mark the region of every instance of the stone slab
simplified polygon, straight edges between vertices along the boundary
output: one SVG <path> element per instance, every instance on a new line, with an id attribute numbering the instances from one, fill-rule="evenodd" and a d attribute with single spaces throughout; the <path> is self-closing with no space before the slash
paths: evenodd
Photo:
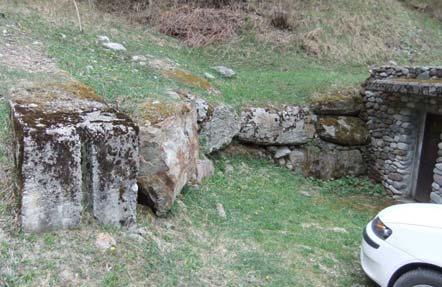
<path id="1" fill-rule="evenodd" d="M 13 125 L 15 160 L 21 209 L 21 222 L 23 230 L 27 232 L 38 232 L 75 227 L 79 225 L 85 212 L 90 212 L 99 223 L 117 225 L 130 225 L 136 223 L 136 209 L 137 187 L 136 181 L 138 166 L 138 127 L 126 116 L 112 109 L 88 87 L 76 82 L 60 84 L 49 84 L 24 87 L 13 90 L 10 94 L 11 117 Z"/>

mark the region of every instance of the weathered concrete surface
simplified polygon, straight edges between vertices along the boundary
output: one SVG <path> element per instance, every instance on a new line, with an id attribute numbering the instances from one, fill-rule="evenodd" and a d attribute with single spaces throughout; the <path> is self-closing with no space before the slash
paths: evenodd
<path id="1" fill-rule="evenodd" d="M 239 118 L 237 114 L 233 108 L 225 105 L 219 105 L 214 108 L 209 119 L 202 123 L 201 128 L 200 135 L 200 139 L 201 147 L 204 153 L 207 154 L 223 149 L 231 143 L 233 138 L 237 135 L 240 130 L 240 125 Z"/>
<path id="2" fill-rule="evenodd" d="M 365 123 L 361 119 L 356 117 L 342 116 L 334 117 L 336 116 L 324 116 L 319 118 L 316 125 L 316 129 L 318 134 L 321 139 L 337 144 L 354 146 L 355 145 L 366 145 L 369 139 L 369 134 L 368 129 Z"/>
<path id="3" fill-rule="evenodd" d="M 49 84 L 39 87 L 35 86 L 17 89 L 11 92 L 10 98 L 11 114 L 13 125 L 16 167 L 21 208 L 21 221 L 23 230 L 27 232 L 38 232 L 78 226 L 85 212 L 90 211 L 99 223 L 117 225 L 130 225 L 136 222 L 136 209 L 137 186 L 136 181 L 138 165 L 138 129 L 129 118 L 107 106 L 92 90 L 78 83 Z"/>
<path id="4" fill-rule="evenodd" d="M 287 106 L 278 110 L 271 108 L 251 108 L 244 110 L 241 114 L 241 129 L 238 135 L 240 141 L 262 145 L 292 145 L 304 144 L 314 136 L 314 129 L 311 123 L 311 116 L 306 108 L 295 106 Z"/>
<path id="5" fill-rule="evenodd" d="M 165 102 L 153 101 L 149 101 L 140 106 L 138 120 L 140 127 L 140 170 L 138 180 L 140 187 L 142 193 L 147 196 L 153 207 L 158 215 L 163 215 L 169 211 L 178 195 L 186 184 L 195 175 L 196 163 L 199 152 L 197 117 L 197 112 L 195 106 L 188 102 L 174 101 Z"/>

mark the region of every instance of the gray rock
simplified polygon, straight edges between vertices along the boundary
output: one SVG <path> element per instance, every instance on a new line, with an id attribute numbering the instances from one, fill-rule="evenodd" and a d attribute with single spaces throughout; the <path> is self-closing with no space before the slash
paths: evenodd
<path id="1" fill-rule="evenodd" d="M 126 49 L 123 45 L 119 43 L 109 42 L 103 42 L 102 44 L 104 47 L 114 51 L 126 51 Z"/>
<path id="2" fill-rule="evenodd" d="M 200 136 L 200 143 L 202 149 L 205 154 L 209 154 L 222 149 L 231 143 L 232 139 L 237 135 L 240 129 L 239 117 L 233 108 L 226 105 L 219 105 L 214 108 L 210 118 L 202 123 L 201 127 Z"/>
<path id="3" fill-rule="evenodd" d="M 141 105 L 137 113 L 137 118 L 140 128 L 140 167 L 138 179 L 140 187 L 140 191 L 148 197 L 152 203 L 157 215 L 162 216 L 166 214 L 173 205 L 177 195 L 181 192 L 186 183 L 190 181 L 195 174 L 196 164 L 199 152 L 196 116 L 196 108 L 188 102 L 180 101 L 159 102 L 157 101 L 148 101 Z"/>
<path id="4" fill-rule="evenodd" d="M 290 154 L 291 152 L 291 151 L 288 147 L 284 146 L 285 147 L 281 147 L 277 149 L 274 155 L 274 158 L 277 159 L 284 157 Z"/>
<path id="5" fill-rule="evenodd" d="M 221 203 L 217 203 L 216 205 L 216 209 L 219 216 L 220 217 L 224 219 L 228 218 L 227 217 L 224 207 Z"/>
<path id="6" fill-rule="evenodd" d="M 304 144 L 314 137 L 314 128 L 312 122 L 312 116 L 307 109 L 296 106 L 286 106 L 280 109 L 270 108 L 251 108 L 244 110 L 241 114 L 241 129 L 238 135 L 238 139 L 243 142 L 252 143 L 260 145 L 293 145 Z"/>
<path id="7" fill-rule="evenodd" d="M 206 72 L 207 73 L 204 73 L 205 78 L 210 79 L 208 80 L 212 80 L 216 79 L 216 77 L 210 73 Z"/>
<path id="8" fill-rule="evenodd" d="M 335 179 L 347 176 L 358 176 L 365 173 L 365 163 L 362 154 L 359 150 L 337 151 L 322 151 L 314 147 L 309 147 L 305 149 L 304 159 L 301 165 L 301 169 L 304 175 L 308 177 L 313 177 L 324 180 Z"/>
<path id="9" fill-rule="evenodd" d="M 318 119 L 316 126 L 316 130 L 320 138 L 327 141 L 337 144 L 344 145 L 364 145 L 368 143 L 369 139 L 369 133 L 367 128 L 364 122 L 360 119 L 356 117 L 341 116 L 337 117 L 331 116 L 325 116 Z"/>
<path id="10" fill-rule="evenodd" d="M 442 195 L 438 193 L 434 192 L 433 191 L 430 195 L 431 202 L 437 204 L 442 204 Z"/>
<path id="11" fill-rule="evenodd" d="M 422 73 L 417 76 L 417 79 L 420 80 L 426 80 L 430 79 L 430 71 L 426 71 Z"/>
<path id="12" fill-rule="evenodd" d="M 306 155 L 305 154 L 305 150 L 301 149 L 296 149 L 298 150 L 293 150 L 289 155 L 289 160 L 292 166 L 292 169 L 296 171 L 300 170 L 305 160 Z"/>
<path id="13" fill-rule="evenodd" d="M 197 159 L 196 166 L 195 176 L 194 181 L 197 185 L 202 183 L 204 179 L 209 178 L 214 175 L 215 170 L 213 162 L 205 157 L 206 156 L 201 156 L 204 158 L 200 159 Z"/>
<path id="14" fill-rule="evenodd" d="M 132 61 L 137 62 L 146 62 L 148 60 L 146 56 L 142 55 L 136 55 L 132 56 Z"/>
<path id="15" fill-rule="evenodd" d="M 116 241 L 110 234 L 106 233 L 99 233 L 96 238 L 95 244 L 97 248 L 103 251 L 104 251 L 116 246 Z"/>
<path id="16" fill-rule="evenodd" d="M 342 96 L 340 95 L 335 97 L 321 97 L 315 100 L 312 108 L 314 113 L 321 115 L 358 115 L 363 107 L 362 97 L 350 96 Z"/>
<path id="17" fill-rule="evenodd" d="M 98 41 L 101 42 L 110 42 L 110 41 L 109 37 L 108 37 L 104 35 L 100 35 L 98 36 L 97 37 Z"/>
<path id="18" fill-rule="evenodd" d="M 235 71 L 231 69 L 224 66 L 217 66 L 212 68 L 218 72 L 218 73 L 224 77 L 229 78 L 231 78 L 235 76 L 236 75 Z"/>
<path id="19" fill-rule="evenodd" d="M 195 105 L 197 112 L 197 119 L 198 123 L 202 123 L 203 122 L 207 119 L 209 110 L 209 105 L 206 101 L 201 98 L 195 98 Z"/>
<path id="20" fill-rule="evenodd" d="M 35 86 L 14 90 L 10 96 L 13 123 L 16 165 L 18 177 L 19 195 L 21 206 L 21 221 L 23 230 L 27 232 L 41 232 L 78 226 L 84 213 L 90 211 L 99 223 L 111 225 L 133 225 L 136 220 L 136 201 L 138 188 L 136 182 L 138 166 L 138 128 L 129 118 L 111 108 L 89 88 L 77 82 L 61 84 L 47 84 L 43 87 Z"/>

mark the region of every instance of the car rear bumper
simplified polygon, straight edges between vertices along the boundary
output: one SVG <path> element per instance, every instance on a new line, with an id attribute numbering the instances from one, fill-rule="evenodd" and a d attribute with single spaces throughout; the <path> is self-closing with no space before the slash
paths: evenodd
<path id="1" fill-rule="evenodd" d="M 370 278 L 382 287 L 387 287 L 389 283 L 390 279 L 397 270 L 408 263 L 414 261 L 411 256 L 396 248 L 391 245 L 386 241 L 380 239 L 371 231 L 371 223 L 369 223 L 364 232 L 364 239 L 362 240 L 362 244 L 360 256 L 361 264 L 364 271 Z"/>

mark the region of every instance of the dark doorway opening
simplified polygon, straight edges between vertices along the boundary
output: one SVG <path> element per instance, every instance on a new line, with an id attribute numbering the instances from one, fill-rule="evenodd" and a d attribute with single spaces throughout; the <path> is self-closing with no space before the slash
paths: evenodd
<path id="1" fill-rule="evenodd" d="M 421 202 L 430 202 L 430 195 L 432 191 L 433 173 L 438 155 L 438 145 L 441 140 L 440 138 L 442 131 L 442 115 L 427 114 L 425 121 L 425 124 L 421 147 L 420 159 L 416 189 L 415 196 L 415 200 Z"/>

